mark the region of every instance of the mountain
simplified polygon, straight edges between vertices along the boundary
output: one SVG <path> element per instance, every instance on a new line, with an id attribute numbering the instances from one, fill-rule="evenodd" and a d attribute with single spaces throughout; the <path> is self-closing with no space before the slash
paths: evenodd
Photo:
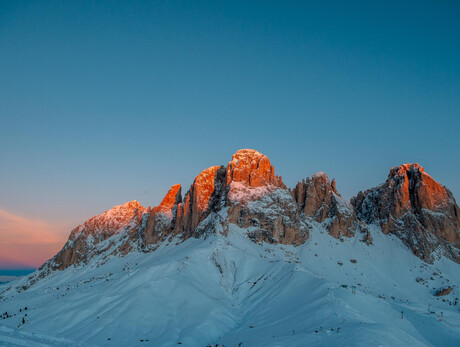
<path id="1" fill-rule="evenodd" d="M 293 191 L 294 197 L 302 214 L 308 218 L 312 218 L 317 222 L 323 224 L 331 236 L 338 238 L 342 236 L 347 237 L 353 236 L 357 229 L 358 222 L 354 211 L 350 204 L 343 199 L 337 190 L 335 180 L 330 181 L 327 175 L 323 171 L 315 174 L 310 178 L 298 183 Z"/>
<path id="2" fill-rule="evenodd" d="M 45 264 L 49 268 L 53 270 L 57 269 L 62 270 L 71 265 L 89 261 L 93 256 L 105 251 L 110 250 L 116 253 L 125 254 L 132 250 L 129 240 L 131 234 L 136 232 L 140 224 L 143 214 L 148 211 L 136 201 L 132 201 L 116 206 L 100 215 L 91 218 L 71 231 L 69 238 L 61 251 L 52 259 Z M 118 247 L 112 250 L 114 243 L 115 235 L 124 242 L 119 242 Z"/>
<path id="3" fill-rule="evenodd" d="M 352 201 L 359 218 L 367 223 L 378 224 L 384 234 L 392 233 L 401 239 L 417 256 L 426 261 L 432 263 L 436 257 L 443 255 L 460 264 L 460 210 L 451 192 L 427 174 L 419 164 L 405 164 L 391 169 L 387 179 L 382 185 L 359 193 Z"/>
<path id="4" fill-rule="evenodd" d="M 7 313 L 0 322 L 0 344 L 13 344 L 19 341 L 52 345 L 134 345 L 148 343 L 156 345 L 222 346 L 381 345 L 385 346 L 422 345 L 456 346 L 460 340 L 458 294 L 460 275 L 458 260 L 458 207 L 451 193 L 433 179 L 417 164 L 407 164 L 391 169 L 388 180 L 380 186 L 360 193 L 349 202 L 340 195 L 334 182 L 322 171 L 302 180 L 292 189 L 287 188 L 267 157 L 255 150 L 245 149 L 236 152 L 227 165 L 213 166 L 198 174 L 184 196 L 179 183 L 170 188 L 159 206 L 147 209 L 134 200 L 113 208 L 75 228 L 61 251 L 28 277 L 0 287 L 0 302 Z"/>

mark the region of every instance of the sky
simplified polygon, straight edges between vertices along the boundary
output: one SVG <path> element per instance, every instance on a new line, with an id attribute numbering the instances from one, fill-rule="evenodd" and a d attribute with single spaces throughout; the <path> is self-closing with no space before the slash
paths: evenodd
<path id="1" fill-rule="evenodd" d="M 335 178 L 339 192 L 346 198 L 385 181 L 391 167 L 409 162 L 418 162 L 438 181 L 445 185 L 460 199 L 459 171 L 460 167 L 460 4 L 454 1 L 295 1 L 0 1 L 0 268 L 38 266 L 62 247 L 72 228 L 94 215 L 127 201 L 137 200 L 147 207 L 157 205 L 172 184 L 180 183 L 187 188 L 199 172 L 212 165 L 225 165 L 239 148 L 254 148 L 269 157 L 276 170 L 288 187 L 320 170 Z"/>

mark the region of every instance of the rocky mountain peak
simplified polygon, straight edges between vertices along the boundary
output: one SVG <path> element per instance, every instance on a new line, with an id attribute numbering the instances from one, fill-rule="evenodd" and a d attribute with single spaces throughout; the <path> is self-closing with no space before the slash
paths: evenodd
<path id="1" fill-rule="evenodd" d="M 450 198 L 448 192 L 444 186 L 434 180 L 430 175 L 426 173 L 423 167 L 416 163 L 412 164 L 405 164 L 392 168 L 388 176 L 391 185 L 397 189 L 401 193 L 400 206 L 405 209 L 416 211 L 420 211 L 422 209 L 435 210 L 438 208 L 443 208 L 449 205 Z"/>
<path id="2" fill-rule="evenodd" d="M 193 184 L 194 198 L 194 202 L 196 205 L 196 210 L 204 211 L 207 210 L 211 196 L 215 190 L 215 179 L 217 170 L 221 169 L 221 166 L 213 166 L 206 169 L 199 174 L 195 179 Z"/>
<path id="3" fill-rule="evenodd" d="M 417 163 L 408 163 L 393 167 L 392 167 L 389 173 L 388 178 L 392 178 L 396 176 L 401 176 L 409 174 L 410 175 L 414 173 L 420 173 L 425 171 L 423 167 Z"/>
<path id="4" fill-rule="evenodd" d="M 232 160 L 228 163 L 226 171 L 227 181 L 227 185 L 229 185 L 233 182 L 239 182 L 249 187 L 254 188 L 271 185 L 277 187 L 281 187 L 286 188 L 281 178 L 275 175 L 274 167 L 272 166 L 268 157 L 253 149 L 240 149 L 232 156 Z"/>
<path id="5" fill-rule="evenodd" d="M 144 207 L 136 200 L 132 200 L 132 201 L 125 202 L 124 204 L 117 206 L 114 207 L 118 207 L 132 209 L 142 207 L 140 208 Z"/>
<path id="6" fill-rule="evenodd" d="M 220 189 L 222 185 L 222 179 L 224 170 L 223 166 L 212 166 L 200 173 L 195 179 L 185 197 L 182 203 L 178 205 L 176 217 L 174 223 L 174 234 L 181 234 L 184 239 L 190 237 L 203 219 L 210 213 L 212 201 L 211 201 L 213 194 L 215 195 Z"/>
<path id="7" fill-rule="evenodd" d="M 120 233 L 127 224 L 135 217 L 138 217 L 147 210 L 137 201 L 133 200 L 120 205 L 115 206 L 101 214 L 93 217 L 84 222 L 84 223 L 73 230 L 70 237 L 74 239 L 82 234 L 87 236 L 92 235 L 98 239 L 105 239 L 112 235 Z"/>
<path id="8" fill-rule="evenodd" d="M 62 269 L 70 265 L 85 262 L 98 254 L 126 254 L 134 249 L 146 252 L 155 250 L 161 242 L 177 237 L 181 241 L 194 237 L 216 233 L 226 235 L 232 224 L 244 229 L 247 236 L 254 241 L 298 245 L 307 241 L 311 231 L 317 228 L 325 230 L 334 238 L 351 237 L 358 231 L 365 234 L 362 241 L 372 244 L 371 228 L 367 224 L 378 224 L 384 234 L 395 233 L 418 256 L 427 261 L 432 261 L 434 252 L 440 252 L 460 263 L 460 211 L 450 191 L 436 181 L 418 164 L 405 164 L 392 168 L 384 184 L 360 193 L 349 203 L 342 198 L 337 189 L 335 180 L 330 180 L 327 174 L 319 172 L 298 183 L 294 189 L 288 190 L 266 156 L 253 149 L 243 149 L 236 152 L 227 166 L 212 166 L 198 174 L 183 199 L 180 184 L 173 185 L 166 194 L 161 203 L 150 211 L 136 201 L 127 202 L 90 219 L 73 230 L 66 245 L 49 263 L 51 269 Z"/>
<path id="9" fill-rule="evenodd" d="M 134 200 L 114 207 L 97 216 L 92 217 L 77 227 L 71 232 L 68 240 L 62 249 L 51 259 L 42 266 L 51 269 L 64 269 L 71 265 L 85 262 L 102 251 L 98 246 L 104 241 L 117 235 L 122 237 L 129 236 L 132 230 L 136 230 L 141 223 L 143 214 L 150 211 Z M 122 246 L 115 252 L 122 252 L 130 249 Z"/>
<path id="10" fill-rule="evenodd" d="M 329 177 L 323 172 L 319 172 L 312 175 L 312 177 L 298 183 L 292 192 L 294 198 L 301 212 L 307 217 L 311 218 L 319 223 L 326 223 L 326 227 L 331 235 L 337 238 L 341 236 L 353 236 L 357 227 L 357 220 L 354 212 L 352 206 L 341 197 L 336 188 L 335 180 L 330 181 Z"/>
<path id="11" fill-rule="evenodd" d="M 418 164 L 404 164 L 391 169 L 387 179 L 382 185 L 359 193 L 351 201 L 356 211 L 358 218 L 366 222 L 380 225 L 383 233 L 394 233 L 403 240 L 412 250 L 416 255 L 429 262 L 434 260 L 434 251 L 441 253 L 460 263 L 460 221 L 459 208 L 451 192 L 435 180 Z"/>

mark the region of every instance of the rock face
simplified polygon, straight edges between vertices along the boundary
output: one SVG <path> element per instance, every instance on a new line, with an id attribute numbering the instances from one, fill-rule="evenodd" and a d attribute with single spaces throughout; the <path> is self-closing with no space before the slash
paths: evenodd
<path id="1" fill-rule="evenodd" d="M 308 230 L 305 224 L 300 221 L 300 214 L 294 200 L 287 189 L 280 188 L 273 191 L 269 191 L 255 200 L 228 200 L 228 222 L 238 225 L 239 227 L 248 229 L 248 236 L 253 240 L 257 242 L 265 241 L 271 243 L 293 244 L 298 245 L 304 243 L 308 238 Z"/>
<path id="2" fill-rule="evenodd" d="M 172 210 L 177 204 L 181 202 L 182 198 L 181 193 L 181 185 L 179 184 L 174 184 L 169 190 L 163 199 L 159 206 L 155 207 L 152 211 L 156 213 L 162 213 L 172 217 Z"/>
<path id="3" fill-rule="evenodd" d="M 238 182 L 243 184 L 250 188 L 254 188 L 270 186 L 286 188 L 281 178 L 275 175 L 275 171 L 267 156 L 264 155 L 255 150 L 249 149 L 243 149 L 238 151 L 232 156 L 232 160 L 228 163 L 226 171 L 227 185 L 229 185 L 233 182 Z"/>
<path id="4" fill-rule="evenodd" d="M 86 262 L 97 254 L 126 254 L 134 249 L 146 252 L 155 250 L 161 242 L 177 237 L 182 240 L 218 232 L 225 234 L 230 224 L 234 224 L 246 230 L 248 237 L 257 242 L 264 242 L 300 245 L 308 239 L 310 219 L 323 224 L 333 237 L 350 236 L 354 233 L 356 219 L 350 206 L 341 198 L 336 189 L 334 181 L 330 182 L 326 174 L 315 174 L 312 179 L 299 183 L 292 194 L 286 187 L 281 177 L 275 175 L 275 170 L 268 157 L 255 150 L 244 149 L 236 152 L 227 166 L 213 166 L 205 170 L 198 175 L 183 198 L 181 192 L 181 185 L 177 184 L 171 187 L 158 207 L 147 210 L 135 201 L 115 207 L 99 216 L 94 217 L 72 231 L 68 241 L 64 247 L 48 264 L 51 268 L 64 269 L 70 265 Z"/>
<path id="5" fill-rule="evenodd" d="M 360 220 L 359 223 L 359 229 L 362 234 L 364 234 L 360 241 L 363 242 L 368 246 L 373 244 L 373 239 L 368 226 L 363 220 Z"/>
<path id="6" fill-rule="evenodd" d="M 391 233 L 397 236 L 412 250 L 415 255 L 428 262 L 433 262 L 435 255 L 444 255 L 455 261 L 460 263 L 460 211 L 451 192 L 427 174 L 419 164 L 405 164 L 398 167 L 392 167 L 385 183 L 375 188 L 360 193 L 350 201 L 356 210 L 358 218 L 366 222 L 380 225 L 384 234 Z"/>
<path id="7" fill-rule="evenodd" d="M 380 186 L 358 194 L 349 205 L 336 190 L 335 180 L 330 181 L 329 177 L 321 172 L 298 183 L 292 191 L 287 189 L 281 177 L 275 175 L 275 171 L 268 158 L 256 150 L 244 149 L 236 152 L 227 166 L 212 166 L 198 175 L 183 198 L 180 184 L 172 186 L 160 204 L 151 210 L 143 207 L 136 201 L 125 203 L 90 219 L 73 230 L 65 246 L 55 257 L 44 264 L 46 269 L 64 269 L 70 265 L 87 262 L 97 254 L 100 262 L 110 255 L 124 255 L 134 250 L 147 252 L 155 250 L 161 242 L 175 238 L 177 242 L 218 233 L 225 235 L 231 224 L 238 225 L 252 241 L 298 245 L 306 242 L 312 229 L 318 227 L 326 229 L 334 238 L 351 237 L 358 231 L 362 234 L 361 241 L 370 246 L 373 242 L 369 224 L 378 224 L 385 234 L 390 233 L 397 235 L 418 256 L 427 261 L 433 261 L 435 254 L 443 254 L 460 263 L 460 211 L 451 193 L 444 187 L 431 178 L 418 164 L 407 164 L 392 168 L 386 182 Z"/>
<path id="8" fill-rule="evenodd" d="M 178 236 L 183 240 L 192 237 L 198 237 L 206 233 L 219 231 L 225 233 L 231 222 L 243 228 L 250 228 L 249 235 L 254 241 L 261 241 L 297 244 L 304 242 L 309 235 L 301 224 L 297 207 L 292 197 L 282 181 L 281 177 L 275 176 L 275 171 L 268 158 L 257 151 L 245 149 L 236 152 L 226 167 L 220 166 L 213 166 L 200 173 L 196 178 L 182 201 L 171 199 L 175 204 L 170 204 L 167 210 L 171 212 L 170 217 L 161 216 L 155 207 L 150 214 L 143 240 L 145 244 L 155 244 L 170 236 Z"/>
<path id="9" fill-rule="evenodd" d="M 189 190 L 182 200 L 180 189 L 180 185 L 176 185 L 171 188 L 159 206 L 152 209 L 149 216 L 143 235 L 143 246 L 146 247 L 157 244 L 172 236 L 179 236 L 183 241 L 192 236 L 199 236 L 204 232 L 197 230 L 199 225 L 209 214 L 218 210 L 218 202 L 221 197 L 221 190 L 225 188 L 225 169 L 221 166 L 213 166 L 203 171 L 196 177 Z"/>
<path id="10" fill-rule="evenodd" d="M 228 209 L 228 222 L 249 229 L 248 236 L 256 242 L 264 241 L 272 243 L 299 244 L 305 242 L 308 237 L 308 232 L 305 226 L 301 223 L 298 209 L 292 197 L 283 182 L 281 177 L 275 175 L 275 170 L 266 156 L 254 150 L 244 149 L 236 152 L 226 167 L 226 182 L 229 187 L 226 205 Z"/>
<path id="11" fill-rule="evenodd" d="M 142 237 L 142 243 L 144 247 L 151 244 L 156 244 L 167 238 L 171 232 L 172 228 L 173 217 L 176 213 L 177 205 L 182 201 L 181 190 L 181 184 L 177 184 L 172 186 L 160 204 L 160 205 L 152 209 L 148 216 L 147 222 Z"/>
<path id="12" fill-rule="evenodd" d="M 192 236 L 200 223 L 208 216 L 211 211 L 211 207 L 214 202 L 211 198 L 214 197 L 217 192 L 216 187 L 216 177 L 222 175 L 223 170 L 223 166 L 213 166 L 200 173 L 195 179 L 184 199 L 183 203 L 179 204 L 175 221 L 174 232 L 175 235 L 181 235 L 184 240 Z M 217 185 L 220 189 L 221 184 L 219 181 Z"/>
<path id="13" fill-rule="evenodd" d="M 83 224 L 75 228 L 71 233 L 69 239 L 74 240 L 82 235 L 87 236 L 92 235 L 96 243 L 106 239 L 116 234 L 120 234 L 134 217 L 138 217 L 145 209 L 140 203 L 134 200 L 112 208 L 109 210 L 99 215 L 92 217 Z"/>
<path id="14" fill-rule="evenodd" d="M 87 261 L 93 256 L 97 254 L 100 249 L 97 246 L 113 236 L 123 234 L 128 234 L 140 225 L 143 213 L 148 211 L 136 201 L 131 201 L 122 205 L 116 206 L 100 215 L 93 217 L 74 229 L 71 233 L 67 242 L 59 253 L 47 263 L 53 269 L 64 269 L 71 265 Z M 106 245 L 109 249 L 110 244 Z"/>
<path id="15" fill-rule="evenodd" d="M 336 238 L 343 236 L 348 237 L 353 236 L 357 228 L 357 218 L 351 205 L 345 201 L 337 191 L 336 187 L 335 180 L 330 181 L 328 176 L 324 172 L 319 172 L 297 184 L 292 193 L 293 196 L 303 216 L 311 218 L 317 222 L 324 224 L 330 235 Z"/>

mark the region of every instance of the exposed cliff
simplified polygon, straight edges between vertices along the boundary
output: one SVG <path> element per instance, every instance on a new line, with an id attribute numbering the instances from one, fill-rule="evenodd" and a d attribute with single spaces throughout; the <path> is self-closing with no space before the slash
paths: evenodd
<path id="1" fill-rule="evenodd" d="M 419 164 L 405 164 L 391 169 L 387 179 L 382 185 L 359 193 L 351 201 L 356 210 L 358 218 L 366 222 L 380 225 L 383 233 L 392 233 L 399 237 L 414 253 L 425 261 L 432 262 L 436 255 L 444 255 L 460 263 L 460 210 L 451 192 L 427 174 Z"/>

